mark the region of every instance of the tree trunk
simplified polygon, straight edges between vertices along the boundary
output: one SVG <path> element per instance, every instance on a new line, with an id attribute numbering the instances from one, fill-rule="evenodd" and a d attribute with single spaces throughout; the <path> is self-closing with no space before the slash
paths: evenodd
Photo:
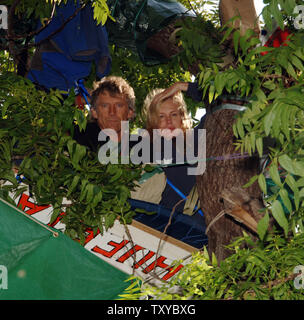
<path id="1" fill-rule="evenodd" d="M 254 0 L 221 0 L 219 4 L 219 16 L 220 14 L 221 25 L 225 25 L 230 19 L 236 16 L 238 16 L 241 18 L 236 21 L 234 21 L 233 26 L 240 29 L 241 34 L 244 35 L 248 29 L 253 29 L 258 35 L 260 31 L 259 23 L 259 19 L 255 9 Z"/>
<path id="2" fill-rule="evenodd" d="M 215 160 L 207 161 L 206 165 L 206 169 L 203 175 L 197 177 L 198 192 L 202 210 L 205 216 L 206 224 L 208 231 L 208 248 L 209 254 L 214 253 L 219 261 L 224 259 L 232 252 L 225 248 L 235 237 L 242 236 L 242 231 L 249 226 L 246 232 L 251 232 L 255 228 L 245 222 L 240 217 L 236 222 L 233 212 L 243 211 L 253 217 L 256 222 L 259 220 L 256 213 L 257 209 L 262 207 L 261 192 L 257 182 L 247 189 L 242 190 L 242 186 L 248 182 L 250 178 L 259 173 L 259 159 L 255 157 L 251 157 L 234 159 L 229 159 L 228 156 L 236 153 L 234 144 L 235 140 L 232 127 L 236 115 L 238 111 L 225 109 L 217 111 L 207 116 L 204 126 L 206 130 L 206 156 L 208 160 L 211 157 L 227 156 L 227 160 Z M 258 202 L 257 206 L 251 205 Z M 224 212 L 229 213 L 223 215 Z"/>

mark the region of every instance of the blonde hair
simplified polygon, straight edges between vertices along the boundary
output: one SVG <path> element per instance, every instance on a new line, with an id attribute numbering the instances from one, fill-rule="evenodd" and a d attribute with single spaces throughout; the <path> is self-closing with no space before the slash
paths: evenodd
<path id="1" fill-rule="evenodd" d="M 173 99 L 173 102 L 178 105 L 178 111 L 180 112 L 182 119 L 182 127 L 181 127 L 183 131 L 192 127 L 192 120 L 188 113 L 186 104 L 184 100 L 183 94 L 179 91 L 173 96 L 163 99 L 157 100 L 156 102 L 154 98 L 161 93 L 166 89 L 157 88 L 149 92 L 144 101 L 143 110 L 143 116 L 145 120 L 146 124 L 146 128 L 151 135 L 153 129 L 157 129 L 159 124 L 159 110 L 162 103 L 168 99 Z"/>

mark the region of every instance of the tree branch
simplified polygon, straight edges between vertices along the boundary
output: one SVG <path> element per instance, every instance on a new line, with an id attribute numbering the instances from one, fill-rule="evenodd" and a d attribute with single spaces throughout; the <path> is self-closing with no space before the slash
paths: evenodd
<path id="1" fill-rule="evenodd" d="M 13 33 L 7 35 L 5 38 L 10 41 L 11 40 L 17 40 L 25 38 L 31 38 L 37 35 L 38 34 L 48 26 L 52 20 L 55 13 L 56 3 L 57 2 L 54 2 L 52 10 L 51 15 L 47 20 L 44 26 L 43 26 L 37 30 L 33 31 L 28 34 L 22 35 L 17 35 Z"/>
<path id="2" fill-rule="evenodd" d="M 283 284 L 289 281 L 294 280 L 297 276 L 301 275 L 301 272 L 295 274 L 291 274 L 284 278 L 271 281 L 260 286 L 261 289 L 265 289 L 267 288 L 271 290 L 274 287 L 278 285 Z M 255 297 L 256 295 L 255 291 L 253 289 L 249 289 L 244 292 L 243 296 L 247 295 L 251 295 Z M 233 297 L 229 297 L 225 300 L 230 300 L 234 299 Z"/>
<path id="3" fill-rule="evenodd" d="M 51 22 L 54 16 L 56 7 L 56 2 L 54 2 L 51 15 L 47 20 L 44 26 L 41 27 L 37 30 L 33 31 L 28 34 L 22 35 L 16 35 L 13 30 L 13 18 L 14 12 L 17 6 L 20 2 L 22 0 L 16 0 L 12 6 L 9 12 L 8 21 L 8 29 L 7 36 L 5 37 L 9 42 L 9 51 L 13 50 L 13 45 L 15 40 L 19 40 L 20 39 L 25 38 L 29 39 L 35 36 L 45 29 Z M 67 18 L 67 19 L 58 29 L 53 32 L 45 39 L 35 44 L 29 44 L 28 48 L 29 47 L 38 46 L 44 41 L 48 40 L 58 33 L 63 30 L 66 25 L 88 4 L 84 3 L 82 6 L 75 10 L 73 14 Z"/>
<path id="4" fill-rule="evenodd" d="M 16 8 L 19 4 L 22 1 L 20 0 L 15 0 L 11 7 L 9 11 L 8 18 L 8 28 L 7 33 L 9 41 L 8 46 L 9 51 L 11 54 L 15 62 L 15 59 L 17 55 L 15 51 L 14 45 L 14 41 L 10 39 L 14 38 L 15 35 L 13 29 L 14 26 L 13 19 Z"/>

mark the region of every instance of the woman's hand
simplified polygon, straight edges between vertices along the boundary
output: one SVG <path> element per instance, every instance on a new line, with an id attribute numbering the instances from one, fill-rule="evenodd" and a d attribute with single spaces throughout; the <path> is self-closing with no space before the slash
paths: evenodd
<path id="1" fill-rule="evenodd" d="M 174 96 L 177 92 L 182 91 L 187 91 L 188 89 L 188 82 L 177 82 L 172 85 L 159 94 L 154 97 L 153 102 L 153 103 L 158 104 L 159 102 L 164 100 L 172 96 Z"/>

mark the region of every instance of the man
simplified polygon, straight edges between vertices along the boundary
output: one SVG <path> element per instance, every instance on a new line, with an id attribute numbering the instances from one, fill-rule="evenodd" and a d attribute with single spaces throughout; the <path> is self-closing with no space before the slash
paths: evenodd
<path id="1" fill-rule="evenodd" d="M 78 127 L 75 128 L 74 139 L 80 144 L 87 146 L 93 151 L 98 151 L 98 147 L 103 143 L 98 142 L 98 137 L 101 130 L 108 129 L 114 130 L 117 133 L 113 135 L 109 135 L 111 140 L 120 142 L 121 136 L 121 121 L 127 121 L 133 119 L 135 115 L 135 96 L 133 88 L 121 77 L 114 76 L 110 76 L 104 78 L 96 84 L 92 93 L 91 106 L 91 111 L 92 121 L 88 123 L 85 131 L 81 133 Z"/>

